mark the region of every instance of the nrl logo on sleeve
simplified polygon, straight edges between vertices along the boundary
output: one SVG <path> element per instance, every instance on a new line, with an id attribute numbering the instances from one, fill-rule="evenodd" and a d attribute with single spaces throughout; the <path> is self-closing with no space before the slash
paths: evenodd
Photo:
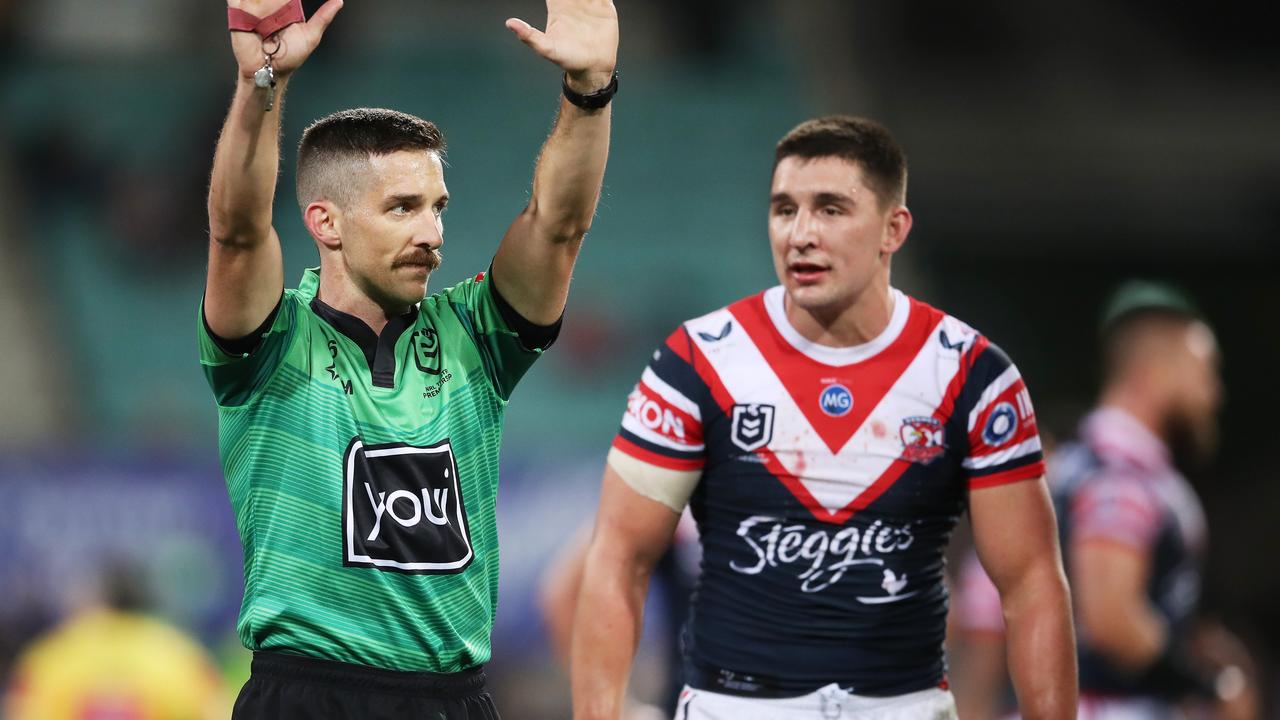
<path id="1" fill-rule="evenodd" d="M 433 574 L 451 574 L 463 571 L 471 561 L 473 554 L 455 458 L 447 440 L 431 447 L 416 447 L 403 444 L 366 445 L 356 436 L 344 456 L 344 501 L 342 519 L 344 538 L 344 566 Z"/>
<path id="2" fill-rule="evenodd" d="M 739 448 L 747 452 L 751 452 L 768 444 L 771 440 L 775 410 L 774 405 L 756 404 L 735 404 L 732 409 L 731 440 Z"/>

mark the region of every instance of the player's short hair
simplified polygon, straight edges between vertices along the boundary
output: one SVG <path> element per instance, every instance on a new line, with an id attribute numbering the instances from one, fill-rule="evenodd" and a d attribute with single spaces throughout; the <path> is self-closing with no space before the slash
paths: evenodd
<path id="1" fill-rule="evenodd" d="M 302 210 L 318 199 L 328 199 L 346 208 L 352 199 L 353 172 L 372 157 L 407 150 L 432 152 L 443 155 L 446 145 L 443 135 L 436 124 L 406 113 L 382 108 L 358 108 L 336 112 L 319 119 L 304 130 L 299 147 L 296 178 L 297 199 Z"/>
<path id="2" fill-rule="evenodd" d="M 1204 316 L 1185 294 L 1176 288 L 1165 284 L 1142 281 L 1129 281 L 1120 286 L 1113 294 L 1104 311 L 1101 327 L 1102 357 L 1104 379 L 1111 380 L 1124 373 L 1135 358 L 1160 354 L 1171 338 L 1175 338 L 1195 323 L 1206 323 Z"/>
<path id="3" fill-rule="evenodd" d="M 877 196 L 883 208 L 905 203 L 908 171 L 907 160 L 904 152 L 887 128 L 867 118 L 840 115 L 815 118 L 802 123 L 787 133 L 776 145 L 774 168 L 783 160 L 789 157 L 808 159 L 839 157 L 857 164 L 864 174 L 866 182 Z"/>

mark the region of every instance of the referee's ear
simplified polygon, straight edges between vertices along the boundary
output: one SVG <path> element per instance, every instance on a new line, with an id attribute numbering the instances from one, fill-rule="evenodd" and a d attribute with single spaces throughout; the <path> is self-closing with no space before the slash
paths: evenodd
<path id="1" fill-rule="evenodd" d="M 303 220 L 307 229 L 322 250 L 336 251 L 341 249 L 341 212 L 332 202 L 322 200 L 313 202 L 306 207 L 303 212 Z"/>

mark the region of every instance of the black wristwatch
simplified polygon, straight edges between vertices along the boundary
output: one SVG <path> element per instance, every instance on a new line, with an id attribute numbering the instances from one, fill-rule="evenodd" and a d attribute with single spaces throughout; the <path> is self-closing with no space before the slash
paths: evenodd
<path id="1" fill-rule="evenodd" d="M 562 90 L 565 97 L 570 103 L 585 110 L 598 110 L 608 105 L 618 90 L 618 75 L 615 71 L 609 84 L 597 91 L 587 94 L 580 94 L 570 88 L 567 74 L 565 74 L 562 85 Z"/>

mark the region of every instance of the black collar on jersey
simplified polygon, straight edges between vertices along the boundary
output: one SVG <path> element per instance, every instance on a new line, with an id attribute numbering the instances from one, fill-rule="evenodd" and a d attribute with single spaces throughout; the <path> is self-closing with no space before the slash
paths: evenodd
<path id="1" fill-rule="evenodd" d="M 317 315 L 360 347 L 371 370 L 372 384 L 377 387 L 394 388 L 396 366 L 395 351 L 396 342 L 406 329 L 412 327 L 419 309 L 415 306 L 403 314 L 389 318 L 380 335 L 375 335 L 372 329 L 359 318 L 335 309 L 320 300 L 317 295 L 310 303 L 310 307 Z"/>

